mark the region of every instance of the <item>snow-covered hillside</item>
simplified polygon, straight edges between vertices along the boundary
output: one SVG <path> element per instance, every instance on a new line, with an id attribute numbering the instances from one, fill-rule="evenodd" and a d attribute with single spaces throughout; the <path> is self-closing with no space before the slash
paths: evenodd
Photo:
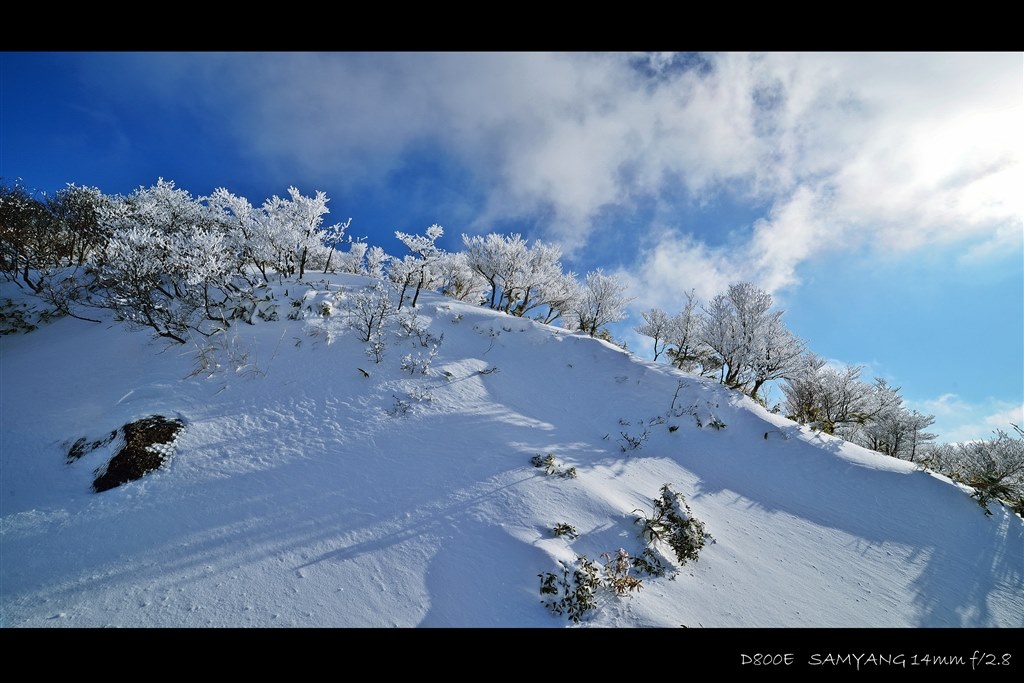
<path id="1" fill-rule="evenodd" d="M 412 319 L 404 310 L 389 326 L 379 364 L 346 323 L 345 308 L 371 279 L 333 274 L 277 287 L 280 320 L 237 325 L 204 344 L 172 345 L 111 321 L 96 324 L 64 318 L 28 334 L 0 336 L 0 586 L 0 619 L 5 627 L 78 627 L 113 626 L 566 627 L 573 623 L 543 606 L 539 577 L 585 556 L 603 565 L 603 553 L 644 551 L 636 517 L 648 514 L 664 483 L 682 495 L 711 537 L 696 560 L 658 577 L 640 575 L 642 588 L 621 597 L 601 588 L 581 627 L 1024 627 L 1024 522 L 998 504 L 987 517 L 965 489 L 942 477 L 801 427 L 718 385 L 639 358 L 601 341 L 424 292 Z M 137 481 L 98 494 L 89 490 L 96 471 L 112 455 L 116 440 L 68 464 L 67 450 L 79 437 L 98 441 L 129 421 L 158 413 L 185 422 L 168 464 Z M 552 475 L 530 461 L 553 455 Z M 553 534 L 559 523 L 573 527 L 579 536 Z"/>

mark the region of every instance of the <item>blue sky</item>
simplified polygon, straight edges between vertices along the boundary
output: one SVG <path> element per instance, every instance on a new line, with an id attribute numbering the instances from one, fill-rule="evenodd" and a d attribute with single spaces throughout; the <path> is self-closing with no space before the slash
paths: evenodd
<path id="1" fill-rule="evenodd" d="M 1020 53 L 791 53 L 743 54 L 532 53 L 0 53 L 0 177 L 49 193 L 71 182 L 123 194 L 163 177 L 198 196 L 222 186 L 257 203 L 294 185 L 304 193 L 327 192 L 334 220 L 353 218 L 350 232 L 399 255 L 395 231 L 420 232 L 435 221 L 447 229 L 441 246 L 459 250 L 461 233 L 512 232 L 562 245 L 565 266 L 581 273 L 600 266 L 630 282 L 635 313 L 654 305 L 674 313 L 691 287 L 705 300 L 735 281 L 748 280 L 772 292 L 791 329 L 815 352 L 838 363 L 864 364 L 866 378 L 881 376 L 900 388 L 909 406 L 937 417 L 933 429 L 945 440 L 985 437 L 1022 419 L 1024 398 L 1024 56 Z M 612 330 L 643 355 L 646 342 L 630 333 L 635 317 Z"/>

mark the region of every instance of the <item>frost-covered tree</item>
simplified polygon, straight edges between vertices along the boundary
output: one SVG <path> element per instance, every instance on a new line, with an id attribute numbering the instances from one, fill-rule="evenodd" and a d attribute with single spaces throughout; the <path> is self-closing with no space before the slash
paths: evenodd
<path id="1" fill-rule="evenodd" d="M 330 212 L 326 205 L 329 200 L 324 192 L 318 190 L 312 198 L 304 196 L 293 186 L 288 188 L 289 198 L 285 199 L 275 195 L 264 202 L 260 219 L 274 257 L 276 270 L 285 276 L 297 275 L 301 279 L 304 275 L 307 266 L 320 264 L 326 261 L 330 250 L 323 244 L 324 237 L 337 240 L 340 226 L 323 226 L 323 217 Z"/>
<path id="2" fill-rule="evenodd" d="M 546 324 L 551 324 L 569 313 L 577 303 L 582 295 L 582 289 L 574 273 L 570 272 L 553 275 L 542 287 L 540 295 L 546 307 L 534 319 Z"/>
<path id="3" fill-rule="evenodd" d="M 772 298 L 768 293 L 749 283 L 732 284 L 726 293 L 717 295 L 703 310 L 700 329 L 700 342 L 710 350 L 715 364 L 720 366 L 720 381 L 727 386 L 741 389 L 756 398 L 759 390 L 766 382 L 793 376 L 802 370 L 805 345 L 782 324 L 782 311 L 772 311 Z"/>
<path id="4" fill-rule="evenodd" d="M 195 198 L 161 178 L 156 185 L 105 202 L 98 211 L 98 225 L 108 239 L 93 261 L 100 289 L 92 302 L 116 311 L 123 320 L 153 328 L 158 335 L 181 342 L 189 329 L 208 334 L 227 327 L 232 317 L 248 318 L 253 307 L 254 288 L 262 284 L 271 268 L 283 276 L 304 273 L 307 266 L 326 261 L 328 249 L 319 241 L 325 232 L 321 229 L 327 201 L 322 192 L 309 199 L 290 187 L 291 199 L 272 198 L 259 209 L 221 188 L 208 197 Z"/>
<path id="5" fill-rule="evenodd" d="M 349 248 L 345 251 L 340 253 L 337 268 L 339 272 L 366 275 L 366 268 L 364 261 L 369 245 L 365 242 L 350 239 L 348 243 Z"/>
<path id="6" fill-rule="evenodd" d="M 48 237 L 53 228 L 53 219 L 44 202 L 34 197 L 19 183 L 12 187 L 0 186 L 0 269 L 6 278 L 22 286 L 26 285 L 37 293 L 42 287 L 33 271 L 43 266 L 49 266 L 59 259 L 54 254 L 51 258 Z"/>
<path id="7" fill-rule="evenodd" d="M 589 272 L 582 285 L 580 298 L 573 304 L 571 311 L 571 322 L 579 329 L 585 331 L 593 338 L 604 325 L 622 320 L 625 316 L 626 307 L 632 299 L 626 296 L 626 285 L 613 276 L 605 275 L 602 268 Z"/>
<path id="8" fill-rule="evenodd" d="M 881 411 L 864 424 L 859 427 L 849 440 L 876 451 L 898 458 L 915 462 L 920 448 L 933 441 L 937 435 L 923 431 L 934 422 L 934 416 L 924 415 L 916 411 L 906 409 L 903 405 L 902 398 L 897 396 L 898 400 Z"/>
<path id="9" fill-rule="evenodd" d="M 160 336 L 184 343 L 186 330 L 202 330 L 198 319 L 217 320 L 216 307 L 232 288 L 233 275 L 241 266 L 241 256 L 230 241 L 218 228 L 219 215 L 211 208 L 161 178 L 155 186 L 138 189 L 126 197 L 115 198 L 99 208 L 98 223 L 109 237 L 94 261 L 100 289 L 94 300 L 99 306 L 113 309 L 124 321 L 152 328 Z"/>
<path id="10" fill-rule="evenodd" d="M 498 310 L 505 310 L 511 306 L 504 303 L 511 298 L 505 292 L 510 282 L 514 281 L 516 272 L 525 261 L 528 250 L 527 244 L 518 233 L 508 236 L 492 233 L 485 236 L 462 236 L 466 251 L 467 262 L 470 268 L 480 275 L 490 288 L 489 307 Z"/>
<path id="11" fill-rule="evenodd" d="M 328 267 L 335 247 L 342 242 L 343 236 L 351 221 L 332 225 L 324 225 L 324 216 L 329 213 L 326 193 L 318 192 L 312 197 L 303 196 L 296 187 L 289 187 L 289 198 L 274 196 L 266 200 L 260 208 L 253 207 L 247 199 L 234 195 L 223 188 L 216 189 L 206 200 L 207 206 L 217 214 L 219 223 L 228 236 L 228 241 L 242 256 L 244 262 L 256 267 L 265 282 L 272 271 L 283 277 L 297 276 L 302 279 L 308 267 Z"/>
<path id="12" fill-rule="evenodd" d="M 837 426 L 834 433 L 838 436 L 857 444 L 893 457 L 916 461 L 918 448 L 932 442 L 937 435 L 923 431 L 934 422 L 934 416 L 926 415 L 906 408 L 898 388 L 890 386 L 884 379 L 876 378 L 874 384 L 862 386 L 862 392 L 865 396 L 857 419 Z"/>
<path id="13" fill-rule="evenodd" d="M 753 356 L 772 303 L 771 296 L 748 282 L 730 285 L 727 293 L 716 295 L 704 310 L 702 340 L 716 355 L 722 367 L 721 383 L 734 388 L 742 387 L 751 380 L 751 367 Z"/>
<path id="14" fill-rule="evenodd" d="M 92 280 L 82 268 L 103 244 L 107 236 L 97 226 L 97 209 L 106 199 L 98 189 L 69 185 L 52 195 L 35 197 L 17 182 L 13 187 L 0 184 L 0 275 L 22 287 L 27 287 L 55 313 L 91 320 L 82 316 L 79 301 L 87 299 Z"/>
<path id="15" fill-rule="evenodd" d="M 859 410 L 855 415 L 855 419 L 837 425 L 834 434 L 845 439 L 871 449 L 896 455 L 896 451 L 889 453 L 890 447 L 886 445 L 888 437 L 883 437 L 886 429 L 879 424 L 883 422 L 894 422 L 899 420 L 899 415 L 906 412 L 898 387 L 893 387 L 883 378 L 875 378 L 874 383 L 864 385 L 860 392 L 863 397 Z"/>
<path id="16" fill-rule="evenodd" d="M 994 438 L 933 446 L 928 449 L 922 460 L 925 465 L 975 489 L 974 496 L 988 513 L 988 503 L 994 499 L 1004 499 L 1019 515 L 1024 515 L 1024 430 L 1013 424 L 1014 435 L 997 429 Z"/>
<path id="17" fill-rule="evenodd" d="M 563 273 L 560 261 L 562 251 L 556 246 L 536 241 L 521 254 L 522 258 L 516 261 L 507 274 L 503 292 L 504 304 L 501 309 L 510 314 L 521 317 L 532 311 L 548 305 L 548 293 L 554 295 Z"/>
<path id="18" fill-rule="evenodd" d="M 388 290 L 380 281 L 372 286 L 365 288 L 355 293 L 350 299 L 348 306 L 348 312 L 351 326 L 359 333 L 361 341 L 367 342 L 379 337 L 383 328 L 395 311 Z"/>
<path id="19" fill-rule="evenodd" d="M 787 415 L 791 418 L 870 449 L 899 458 L 915 461 L 920 448 L 934 440 L 935 435 L 925 431 L 934 421 L 934 417 L 905 408 L 898 388 L 890 386 L 884 379 L 876 378 L 873 384 L 859 380 L 862 367 L 848 365 L 842 369 L 827 366 L 824 360 L 813 354 L 806 354 L 804 371 L 786 380 L 782 387 Z"/>
<path id="20" fill-rule="evenodd" d="M 742 367 L 743 355 L 742 342 L 735 319 L 735 311 L 726 295 L 718 294 L 701 310 L 703 314 L 700 320 L 699 336 L 701 343 L 707 346 L 721 371 L 719 381 L 730 386 L 739 386 L 739 374 Z"/>
<path id="21" fill-rule="evenodd" d="M 384 269 L 389 259 L 385 251 L 379 246 L 371 246 L 367 251 L 365 256 L 366 260 L 365 272 L 369 277 L 378 278 L 384 278 Z"/>
<path id="22" fill-rule="evenodd" d="M 422 287 L 431 286 L 432 278 L 436 277 L 434 267 L 444 252 L 436 244 L 436 240 L 442 236 L 444 232 L 442 227 L 436 223 L 427 228 L 424 235 L 414 235 L 396 231 L 395 236 L 411 251 L 411 259 L 407 258 L 403 267 L 405 278 L 403 282 L 398 307 L 402 306 L 406 289 L 410 284 L 415 284 L 415 291 L 411 305 L 415 309 Z"/>
<path id="23" fill-rule="evenodd" d="M 420 261 L 413 256 L 406 255 L 402 258 L 390 257 L 387 266 L 387 276 L 392 285 L 399 291 L 398 304 L 398 309 L 400 310 L 404 302 L 408 287 L 414 282 L 418 276 L 420 269 Z"/>
<path id="24" fill-rule="evenodd" d="M 35 293 L 42 294 L 58 270 L 83 265 L 87 257 L 103 240 L 103 235 L 97 230 L 96 209 L 103 199 L 97 189 L 70 185 L 53 195 L 36 197 L 19 183 L 9 187 L 0 183 L 0 274 L 21 286 L 27 286 Z"/>
<path id="25" fill-rule="evenodd" d="M 560 261 L 562 251 L 556 246 L 537 241 L 531 246 L 518 233 L 508 236 L 491 233 L 485 236 L 463 236 L 467 265 L 486 285 L 489 295 L 488 304 L 491 308 L 521 317 L 533 312 L 538 312 L 538 320 L 549 323 L 563 316 L 579 300 L 580 290 L 572 273 L 564 274 Z"/>
<path id="26" fill-rule="evenodd" d="M 826 365 L 826 360 L 809 352 L 805 357 L 803 370 L 783 383 L 784 407 L 789 418 L 814 427 L 829 434 L 834 434 L 837 428 L 866 422 L 872 416 L 872 391 L 871 386 L 859 380 L 863 367 L 848 365 L 841 370 Z"/>
<path id="27" fill-rule="evenodd" d="M 44 201 L 24 202 L 24 193 L 0 191 L 0 270 L 6 273 L 18 272 L 30 278 L 27 283 L 42 297 L 67 313 L 89 305 L 113 309 L 122 320 L 152 328 L 158 335 L 181 342 L 189 329 L 209 334 L 228 325 L 228 320 L 244 309 L 251 315 L 253 290 L 264 283 L 271 269 L 283 276 L 303 276 L 308 266 L 328 267 L 333 250 L 324 244 L 337 245 L 349 224 L 323 225 L 327 199 L 323 192 L 307 198 L 292 186 L 287 200 L 275 196 L 258 209 L 221 187 L 207 197 L 194 197 L 161 177 L 154 186 L 139 188 L 127 196 L 107 197 L 94 188 L 69 187 Z M 19 221 L 6 220 L 8 215 L 21 216 Z M 86 265 L 80 274 L 73 270 Z M 52 276 L 62 269 L 60 279 Z"/>
<path id="28" fill-rule="evenodd" d="M 751 385 L 748 392 L 756 400 L 762 386 L 767 382 L 793 376 L 801 370 L 803 365 L 803 356 L 806 350 L 806 344 L 790 332 L 781 321 L 782 312 L 773 312 L 763 322 L 759 334 L 755 339 L 747 361 L 751 372 Z"/>
<path id="29" fill-rule="evenodd" d="M 50 236 L 59 250 L 65 266 L 82 267 L 93 252 L 105 241 L 106 236 L 98 227 L 98 209 L 106 199 L 98 188 L 69 184 L 46 199 L 46 207 L 54 218 L 57 234 Z"/>
<path id="30" fill-rule="evenodd" d="M 276 265 L 276 255 L 269 223 L 260 210 L 254 208 L 246 198 L 235 195 L 224 188 L 217 188 L 206 198 L 206 202 L 220 229 L 237 254 L 241 263 L 238 269 L 239 275 L 247 277 L 247 267 L 254 267 L 262 277 L 261 281 L 257 276 L 247 278 L 252 285 L 267 281 L 269 277 L 268 270 L 272 270 Z"/>
<path id="31" fill-rule="evenodd" d="M 352 220 L 351 216 L 346 222 L 334 224 L 323 228 L 320 237 L 324 246 L 329 250 L 323 272 L 326 274 L 329 271 L 333 256 L 339 245 L 343 243 L 345 232 L 351 225 Z M 361 264 L 362 253 L 359 253 L 356 263 L 357 270 L 342 271 L 345 272 L 352 272 L 359 273 L 358 269 Z M 360 242 L 355 242 L 349 239 L 350 249 L 348 253 L 351 254 L 352 248 L 357 244 L 363 244 Z M 361 249 L 365 253 L 365 244 Z M 355 258 L 355 255 L 351 255 L 350 259 Z"/>
<path id="32" fill-rule="evenodd" d="M 705 367 L 708 363 L 708 351 L 702 349 L 700 338 L 698 302 L 693 290 L 686 293 L 687 303 L 676 315 L 670 317 L 660 309 L 653 309 L 641 314 L 645 323 L 636 328 L 637 333 L 654 339 L 654 360 L 656 361 L 662 353 L 666 353 L 675 367 L 691 372 L 698 366 Z"/>
<path id="33" fill-rule="evenodd" d="M 662 352 L 663 353 L 668 342 L 666 338 L 669 330 L 669 317 L 662 309 L 653 308 L 649 310 L 641 313 L 644 323 L 634 329 L 638 334 L 653 338 L 653 360 L 657 361 Z"/>
<path id="34" fill-rule="evenodd" d="M 700 337 L 701 323 L 698 299 L 693 289 L 686 293 L 687 301 L 683 308 L 671 318 L 666 332 L 667 354 L 675 367 L 690 372 L 700 369 L 702 373 L 715 371 L 720 368 L 713 359 L 713 355 L 707 345 L 703 344 Z"/>
<path id="35" fill-rule="evenodd" d="M 462 301 L 470 301 L 474 303 L 480 303 L 484 301 L 487 284 L 480 275 L 470 268 L 465 252 L 444 252 L 435 263 L 434 268 L 442 295 Z"/>
<path id="36" fill-rule="evenodd" d="M 935 416 L 923 414 L 915 410 L 911 410 L 909 415 L 905 415 L 902 427 L 902 433 L 910 436 L 904 440 L 908 447 L 903 452 L 909 451 L 909 458 L 910 462 L 916 462 L 921 450 L 933 443 L 939 434 L 924 431 L 935 422 Z"/>
<path id="37" fill-rule="evenodd" d="M 177 274 L 168 273 L 173 268 L 167 261 L 171 239 L 150 227 L 131 226 L 118 229 L 105 246 L 99 265 L 99 282 L 102 289 L 96 300 L 99 306 L 114 310 L 119 318 L 131 324 L 149 327 L 159 335 L 184 344 L 188 328 L 193 324 L 197 308 L 195 298 L 183 298 L 183 285 L 177 282 Z"/>

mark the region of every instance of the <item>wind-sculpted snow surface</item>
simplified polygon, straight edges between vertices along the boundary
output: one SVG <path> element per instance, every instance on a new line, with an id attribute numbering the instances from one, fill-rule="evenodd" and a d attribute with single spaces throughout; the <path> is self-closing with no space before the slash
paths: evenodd
<path id="1" fill-rule="evenodd" d="M 798 426 L 719 385 L 637 358 L 605 342 L 424 292 L 406 330 L 394 316 L 383 327 L 380 363 L 346 321 L 346 306 L 374 280 L 357 276 L 316 276 L 321 283 L 274 285 L 281 318 L 234 325 L 219 338 L 174 346 L 115 324 L 62 319 L 28 334 L 1 337 L 0 616 L 3 626 L 113 626 L 566 627 L 572 623 L 542 607 L 538 577 L 584 555 L 593 560 L 622 548 L 635 557 L 644 547 L 634 520 L 667 483 L 682 496 L 714 540 L 672 577 L 643 576 L 643 589 L 621 596 L 599 591 L 581 626 L 828 627 L 1024 627 L 1024 522 L 997 504 L 988 518 L 964 488 L 916 467 Z M 67 461 L 68 447 L 78 439 L 101 439 L 119 426 L 145 415 L 174 415 L 184 422 L 173 457 L 160 470 L 101 494 L 90 491 L 97 461 Z M 537 456 L 554 458 L 560 477 L 530 463 Z M 572 525 L 578 535 L 555 535 L 558 524 Z"/>

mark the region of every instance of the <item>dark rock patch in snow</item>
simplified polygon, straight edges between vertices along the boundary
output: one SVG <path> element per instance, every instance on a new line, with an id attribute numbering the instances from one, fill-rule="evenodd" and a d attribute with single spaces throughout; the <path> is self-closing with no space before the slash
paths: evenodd
<path id="1" fill-rule="evenodd" d="M 160 467 L 172 453 L 177 435 L 184 425 L 179 419 L 169 419 L 159 415 L 153 415 L 124 425 L 121 429 L 123 433 L 124 443 L 105 468 L 94 481 L 92 486 L 94 491 L 101 492 L 140 478 L 147 473 Z"/>
<path id="2" fill-rule="evenodd" d="M 75 441 L 68 450 L 67 463 L 71 463 L 80 458 L 87 453 L 97 449 L 110 443 L 116 438 L 119 430 L 113 430 L 107 437 L 90 442 L 86 437 L 82 437 Z"/>

